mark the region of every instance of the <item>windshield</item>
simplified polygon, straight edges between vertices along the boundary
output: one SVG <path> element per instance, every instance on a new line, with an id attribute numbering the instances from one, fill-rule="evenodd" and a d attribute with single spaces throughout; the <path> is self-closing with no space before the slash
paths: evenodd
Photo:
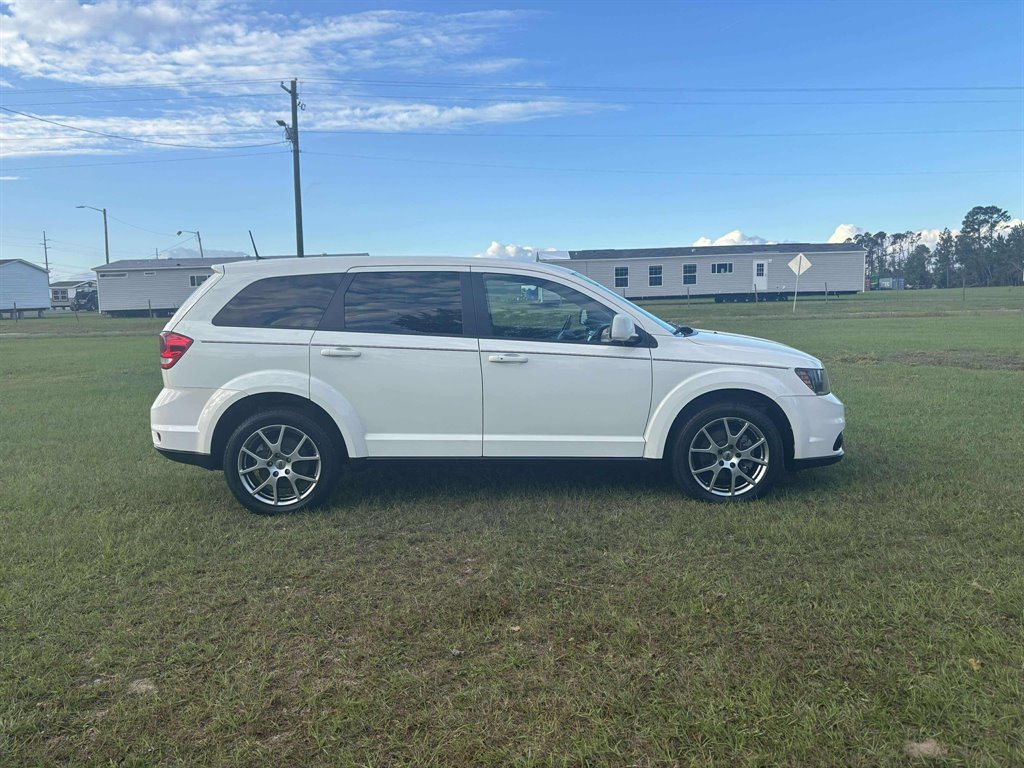
<path id="1" fill-rule="evenodd" d="M 665 330 L 671 333 L 675 333 L 677 329 L 676 326 L 665 321 L 613 291 L 606 286 L 578 272 L 563 267 L 566 271 L 583 280 L 605 295 L 612 296 L 620 301 L 624 301 L 632 306 L 636 311 L 657 324 Z"/>

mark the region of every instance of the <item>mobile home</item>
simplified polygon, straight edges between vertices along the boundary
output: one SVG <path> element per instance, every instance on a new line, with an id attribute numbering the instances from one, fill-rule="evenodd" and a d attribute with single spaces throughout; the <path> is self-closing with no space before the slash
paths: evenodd
<path id="1" fill-rule="evenodd" d="M 43 267 L 21 259 L 0 259 L 0 314 L 21 315 L 28 311 L 36 312 L 40 316 L 50 306 L 49 279 L 47 270 Z"/>
<path id="2" fill-rule="evenodd" d="M 697 297 L 714 297 L 716 301 L 776 300 L 792 296 L 797 289 L 797 276 L 789 264 L 801 253 L 809 264 L 799 277 L 799 294 L 845 294 L 864 291 L 865 250 L 853 244 L 785 243 L 766 245 L 707 246 L 569 251 L 569 260 L 549 260 L 569 267 L 631 299 Z"/>
<path id="3" fill-rule="evenodd" d="M 251 256 L 230 257 L 121 260 L 98 266 L 92 270 L 97 273 L 99 310 L 110 315 L 134 315 L 147 314 L 170 315 L 188 299 L 192 292 L 213 274 L 213 265 L 251 260 Z M 265 258 L 295 258 L 288 256 L 270 256 Z M 317 254 L 322 255 L 367 255 L 363 254 Z"/>

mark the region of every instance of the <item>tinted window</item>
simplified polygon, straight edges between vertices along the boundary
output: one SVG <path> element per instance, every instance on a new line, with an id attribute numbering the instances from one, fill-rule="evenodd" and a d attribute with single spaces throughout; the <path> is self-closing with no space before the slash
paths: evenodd
<path id="1" fill-rule="evenodd" d="M 492 337 L 531 340 L 594 343 L 608 340 L 607 334 L 614 312 L 599 302 L 574 289 L 556 282 L 524 276 L 489 274 L 483 278 L 486 307 Z"/>
<path id="2" fill-rule="evenodd" d="M 252 327 L 298 329 L 315 329 L 340 282 L 341 274 L 316 274 L 267 278 L 259 280 L 245 287 L 218 312 L 212 322 L 217 326 Z"/>
<path id="3" fill-rule="evenodd" d="M 367 272 L 355 274 L 344 298 L 344 330 L 354 332 L 429 335 L 461 335 L 463 331 L 461 276 L 458 272 L 409 271 L 405 272 Z"/>

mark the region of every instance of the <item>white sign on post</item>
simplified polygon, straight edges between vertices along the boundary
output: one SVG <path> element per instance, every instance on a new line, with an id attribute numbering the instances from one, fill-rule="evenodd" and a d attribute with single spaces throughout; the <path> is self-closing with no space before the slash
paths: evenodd
<path id="1" fill-rule="evenodd" d="M 795 314 L 797 297 L 799 290 L 799 277 L 813 265 L 803 253 L 800 253 L 791 260 L 788 264 L 790 268 L 797 276 L 795 292 L 794 293 L 793 311 Z"/>

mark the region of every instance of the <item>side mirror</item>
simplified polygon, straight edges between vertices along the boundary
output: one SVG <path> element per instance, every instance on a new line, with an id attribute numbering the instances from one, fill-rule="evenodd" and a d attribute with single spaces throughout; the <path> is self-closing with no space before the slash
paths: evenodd
<path id="1" fill-rule="evenodd" d="M 610 328 L 609 336 L 612 341 L 623 342 L 636 341 L 639 337 L 633 318 L 625 314 L 617 314 L 613 316 Z"/>

